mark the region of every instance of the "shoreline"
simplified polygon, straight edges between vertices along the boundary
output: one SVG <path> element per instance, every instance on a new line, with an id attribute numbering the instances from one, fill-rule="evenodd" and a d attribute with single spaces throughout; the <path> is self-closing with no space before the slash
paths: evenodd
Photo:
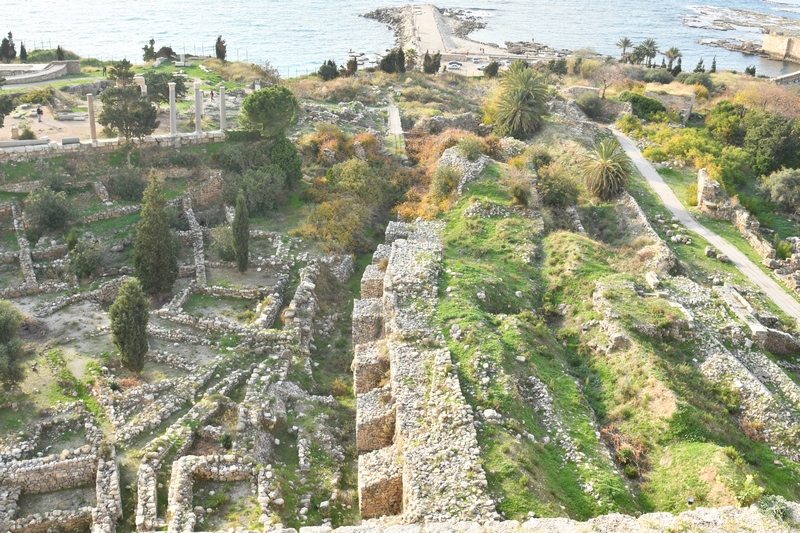
<path id="1" fill-rule="evenodd" d="M 556 50 L 546 45 L 529 41 L 506 41 L 503 46 L 493 43 L 483 43 L 470 38 L 469 35 L 474 31 L 485 28 L 487 24 L 481 19 L 465 10 L 455 9 L 439 8 L 431 4 L 415 4 L 398 7 L 376 9 L 360 16 L 386 24 L 393 31 L 395 38 L 395 45 L 405 49 L 414 48 L 421 57 L 426 51 L 432 54 L 438 52 L 446 59 L 476 58 L 480 61 L 521 59 L 529 61 L 547 61 L 569 56 L 572 52 L 566 49 Z M 469 75 L 471 69 L 467 68 L 464 73 Z"/>

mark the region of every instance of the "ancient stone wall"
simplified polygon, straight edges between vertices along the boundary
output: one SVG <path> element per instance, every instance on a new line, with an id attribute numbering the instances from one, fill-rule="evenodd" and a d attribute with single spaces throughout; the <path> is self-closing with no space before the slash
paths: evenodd
<path id="1" fill-rule="evenodd" d="M 772 33 L 764 35 L 762 50 L 775 59 L 784 60 L 800 60 L 800 39 L 793 37 L 773 34 Z"/>
<path id="2" fill-rule="evenodd" d="M 441 224 L 426 222 L 407 224 L 392 222 L 386 229 L 386 241 L 392 250 L 385 271 L 371 269 L 363 281 L 369 297 L 354 301 L 353 340 L 355 346 L 354 375 L 357 397 L 356 441 L 359 452 L 359 492 L 362 518 L 373 518 L 388 514 L 403 514 L 403 521 L 414 522 L 494 517 L 494 505 L 486 492 L 487 483 L 480 459 L 471 409 L 465 402 L 443 335 L 432 325 L 442 259 Z M 383 247 L 372 257 L 375 265 L 386 255 Z M 380 271 L 384 274 L 382 288 L 375 281 Z M 379 388 L 386 375 L 386 384 Z"/>
<path id="3" fill-rule="evenodd" d="M 51 492 L 65 488 L 94 484 L 97 470 L 98 459 L 96 455 L 89 452 L 91 447 L 87 446 L 87 453 L 75 456 L 67 449 L 68 455 L 60 460 L 52 456 L 14 462 L 0 468 L 0 485 L 7 485 L 12 484 L 20 486 L 24 493 L 38 493 Z"/>

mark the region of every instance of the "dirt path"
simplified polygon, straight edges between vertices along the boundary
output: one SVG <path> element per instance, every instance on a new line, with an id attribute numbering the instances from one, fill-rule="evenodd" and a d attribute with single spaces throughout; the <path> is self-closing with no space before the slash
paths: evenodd
<path id="1" fill-rule="evenodd" d="M 695 220 L 671 189 L 664 181 L 651 164 L 644 157 L 632 141 L 618 131 L 614 130 L 615 135 L 640 172 L 675 218 L 688 229 L 696 233 L 705 239 L 721 253 L 725 254 L 738 269 L 753 283 L 758 287 L 782 310 L 800 323 L 800 304 L 789 294 L 771 277 L 765 273 L 755 264 L 733 245 Z"/>
<path id="2" fill-rule="evenodd" d="M 390 97 L 388 100 L 388 134 L 403 136 L 403 131 L 399 109 Z"/>

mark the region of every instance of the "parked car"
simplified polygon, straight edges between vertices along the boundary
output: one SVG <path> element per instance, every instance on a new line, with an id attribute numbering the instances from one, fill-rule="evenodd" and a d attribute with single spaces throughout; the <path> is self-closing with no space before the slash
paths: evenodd
<path id="1" fill-rule="evenodd" d="M 478 57 L 474 57 L 472 61 L 476 64 L 480 63 L 480 59 Z"/>
<path id="2" fill-rule="evenodd" d="M 461 70 L 461 65 L 458 63 L 456 63 L 452 64 L 452 63 L 448 65 L 448 69 L 451 70 Z"/>
<path id="3" fill-rule="evenodd" d="M 450 61 L 448 64 L 448 66 L 463 66 L 462 63 L 455 61 Z"/>

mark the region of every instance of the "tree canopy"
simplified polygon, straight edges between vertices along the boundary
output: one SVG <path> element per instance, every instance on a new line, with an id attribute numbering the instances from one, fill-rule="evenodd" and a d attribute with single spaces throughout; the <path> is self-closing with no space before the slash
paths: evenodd
<path id="1" fill-rule="evenodd" d="M 129 143 L 132 138 L 140 138 L 152 134 L 160 123 L 157 119 L 157 109 L 141 92 L 140 88 L 136 86 L 109 87 L 100 97 L 103 104 L 103 108 L 98 116 L 99 123 L 117 130 Z"/>
<path id="2" fill-rule="evenodd" d="M 108 78 L 117 82 L 117 86 L 124 87 L 133 84 L 134 73 L 132 69 L 132 64 L 126 58 L 115 63 L 109 68 L 108 73 L 109 74 Z"/>
<path id="3" fill-rule="evenodd" d="M 260 130 L 265 137 L 274 137 L 286 131 L 297 122 L 297 101 L 293 93 L 287 88 L 283 86 L 273 86 L 253 92 L 243 101 L 240 122 L 245 128 L 253 130 Z"/>
<path id="4" fill-rule="evenodd" d="M 120 352 L 121 362 L 124 367 L 134 372 L 140 372 L 144 366 L 144 357 L 148 351 L 147 332 L 147 326 L 149 318 L 149 302 L 144 293 L 139 280 L 134 277 L 125 281 L 120 288 L 118 297 L 109 309 L 109 317 L 111 324 L 112 341 Z"/>
<path id="5" fill-rule="evenodd" d="M 23 375 L 20 360 L 23 354 L 22 342 L 17 338 L 23 318 L 22 313 L 10 302 L 6 300 L 0 300 L 0 383 L 7 384 L 19 381 Z"/>
<path id="6" fill-rule="evenodd" d="M 141 214 L 141 218 L 137 226 L 134 247 L 134 265 L 137 277 L 140 281 L 145 294 L 154 295 L 166 294 L 170 292 L 179 272 L 176 251 L 175 239 L 170 229 L 168 216 L 166 210 L 166 201 L 162 193 L 164 183 L 152 172 L 146 189 L 144 193 L 144 204 Z"/>
<path id="7" fill-rule="evenodd" d="M 166 72 L 149 71 L 144 74 L 145 81 L 147 88 L 147 96 L 150 101 L 157 102 L 169 102 L 169 88 L 168 83 L 175 82 L 176 101 L 183 99 L 188 91 L 183 77 L 176 77 Z"/>
<path id="8" fill-rule="evenodd" d="M 216 58 L 224 62 L 227 56 L 227 48 L 226 41 L 222 39 L 222 35 L 219 35 L 216 41 L 215 46 L 215 50 Z"/>

